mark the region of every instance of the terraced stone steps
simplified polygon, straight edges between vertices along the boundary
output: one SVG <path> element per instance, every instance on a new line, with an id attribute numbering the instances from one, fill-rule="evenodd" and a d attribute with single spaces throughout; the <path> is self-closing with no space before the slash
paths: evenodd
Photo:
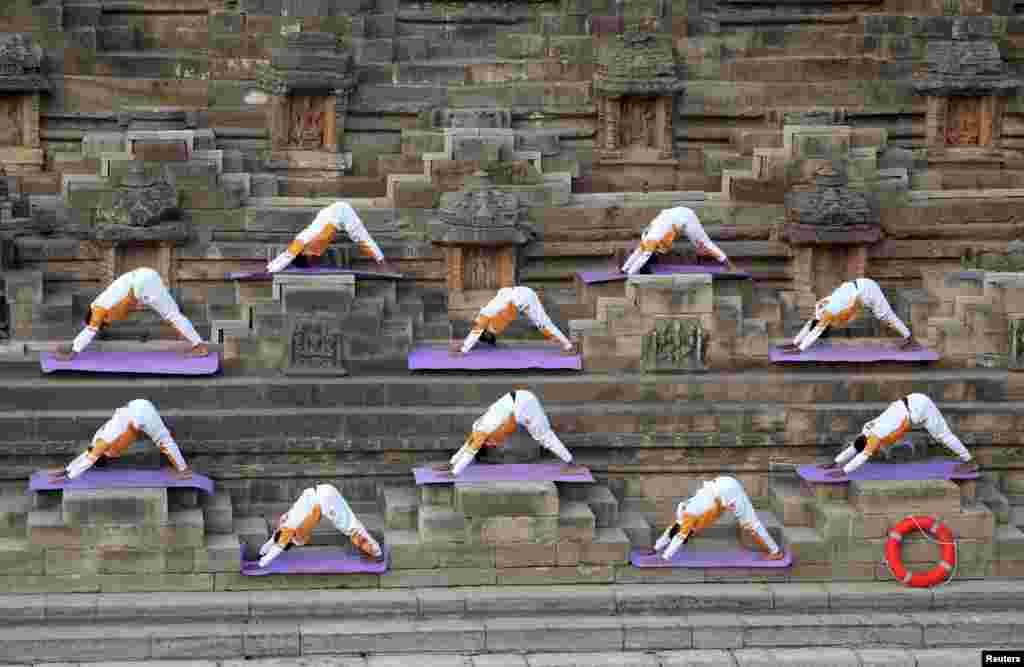
<path id="1" fill-rule="evenodd" d="M 198 378 L 140 378 L 62 377 L 60 383 L 48 378 L 28 377 L 0 364 L 0 410 L 43 410 L 70 404 L 81 410 L 107 410 L 144 395 L 162 410 L 189 408 L 250 408 L 283 406 L 328 407 L 338 405 L 380 406 L 487 405 L 509 390 L 510 385 L 530 387 L 546 405 L 562 402 L 619 401 L 764 401 L 767 396 L 780 403 L 887 401 L 888 397 L 921 390 L 939 401 L 1010 401 L 1024 398 L 1024 387 L 1007 371 L 985 369 L 892 371 L 848 372 L 839 378 L 833 369 L 798 371 L 757 370 L 738 373 L 670 374 L 598 374 L 544 375 L 524 373 L 481 375 L 443 374 L 367 375 L 343 378 L 306 378 L 239 374 L 228 369 L 218 376 Z"/>
<path id="2" fill-rule="evenodd" d="M 1017 584 L 1003 581 L 955 585 L 936 591 L 875 586 L 662 586 L 558 587 L 551 589 L 466 589 L 372 593 L 345 591 L 207 594 L 5 596 L 0 602 L 7 611 L 0 634 L 0 654 L 25 662 L 68 660 L 199 660 L 273 656 L 278 657 L 440 653 L 504 654 L 567 651 L 579 647 L 609 653 L 678 650 L 769 650 L 816 647 L 821 657 L 840 647 L 899 649 L 905 651 L 970 646 L 1013 646 L 1024 623 Z"/>

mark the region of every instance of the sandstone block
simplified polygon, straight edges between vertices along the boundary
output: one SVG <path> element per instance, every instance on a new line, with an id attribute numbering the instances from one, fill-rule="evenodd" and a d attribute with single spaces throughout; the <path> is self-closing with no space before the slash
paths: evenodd
<path id="1" fill-rule="evenodd" d="M 115 547 L 98 547 L 95 552 L 100 574 L 139 574 L 162 573 L 165 568 L 165 552 L 161 551 L 132 549 Z"/>
<path id="2" fill-rule="evenodd" d="M 585 502 L 565 502 L 560 509 L 558 520 L 558 526 L 559 534 L 562 540 L 578 542 L 588 542 L 593 540 L 596 526 L 596 518 L 590 508 Z"/>
<path id="3" fill-rule="evenodd" d="M 542 585 L 577 584 L 604 584 L 611 583 L 613 576 L 613 569 L 609 566 L 580 564 L 575 567 L 547 567 L 505 568 L 497 571 L 497 584 L 503 586 Z"/>
<path id="4" fill-rule="evenodd" d="M 486 544 L 534 543 L 543 544 L 555 544 L 559 538 L 559 516 L 516 516 L 510 517 L 498 516 L 486 518 L 474 518 L 468 521 L 467 535 L 470 541 Z"/>
<path id="5" fill-rule="evenodd" d="M 486 630 L 487 650 L 493 652 L 513 651 L 534 652 L 549 650 L 563 650 L 568 646 L 585 646 L 594 651 L 622 650 L 624 633 L 621 622 L 615 617 L 576 617 L 569 625 L 552 618 L 505 618 L 489 619 L 484 622 Z"/>
<path id="6" fill-rule="evenodd" d="M 77 489 L 70 488 L 63 491 L 62 514 L 65 525 L 72 526 L 87 524 L 130 524 L 134 523 L 156 525 L 167 523 L 168 517 L 167 489 Z"/>
<path id="7" fill-rule="evenodd" d="M 206 567 L 204 571 L 216 573 L 221 572 L 239 572 L 241 565 L 241 553 L 239 541 L 237 535 L 208 535 L 206 541 L 205 553 L 206 557 Z"/>
<path id="8" fill-rule="evenodd" d="M 233 531 L 233 508 L 230 495 L 223 491 L 219 491 L 211 496 L 204 496 L 202 504 L 204 526 L 207 533 L 220 534 L 227 534 Z"/>
<path id="9" fill-rule="evenodd" d="M 542 566 L 552 566 L 558 564 L 557 553 L 563 542 L 556 544 L 515 544 L 497 545 L 496 550 L 496 567 L 501 568 L 512 568 Z"/>
<path id="10" fill-rule="evenodd" d="M 414 530 L 399 530 L 385 529 L 384 540 L 390 550 L 390 562 L 392 570 L 411 569 L 426 569 L 439 567 L 439 553 L 428 545 L 420 543 L 418 533 Z"/>
<path id="11" fill-rule="evenodd" d="M 452 507 L 454 502 L 454 485 L 424 485 L 419 488 L 421 505 L 426 506 Z"/>
<path id="12" fill-rule="evenodd" d="M 465 542 L 467 538 L 467 529 L 470 525 L 467 521 L 465 514 L 456 510 L 434 506 L 425 506 L 420 508 L 418 515 L 418 531 L 420 539 L 423 543 L 436 542 Z"/>
<path id="13" fill-rule="evenodd" d="M 593 541 L 583 543 L 579 560 L 584 563 L 611 564 L 626 563 L 630 549 L 630 541 L 624 532 L 618 528 L 602 528 L 596 530 Z"/>
<path id="14" fill-rule="evenodd" d="M 203 520 L 203 513 L 201 509 L 197 508 L 170 513 L 167 524 L 160 528 L 161 544 L 165 546 L 184 547 L 199 547 L 203 546 L 205 531 Z"/>
<path id="15" fill-rule="evenodd" d="M 388 487 L 381 492 L 385 511 L 385 524 L 387 528 L 399 530 L 415 529 L 417 525 L 418 504 L 415 489 Z"/>
<path id="16" fill-rule="evenodd" d="M 443 588 L 467 586 L 482 586 L 495 585 L 497 581 L 496 570 L 485 568 L 448 568 L 444 569 L 400 570 L 393 571 L 380 575 L 380 588 Z"/>
<path id="17" fill-rule="evenodd" d="M 0 575 L 40 575 L 44 573 L 44 564 L 43 551 L 39 548 L 32 545 L 26 539 L 0 539 Z"/>
<path id="18" fill-rule="evenodd" d="M 510 482 L 460 483 L 456 482 L 455 487 L 455 507 L 470 517 L 518 516 L 522 515 L 531 516 L 557 515 L 559 507 L 558 493 L 553 482 Z"/>

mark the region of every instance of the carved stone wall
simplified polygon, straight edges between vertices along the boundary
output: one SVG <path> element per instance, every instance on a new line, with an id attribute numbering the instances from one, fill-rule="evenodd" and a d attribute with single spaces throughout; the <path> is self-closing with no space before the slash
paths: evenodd
<path id="1" fill-rule="evenodd" d="M 344 334 L 339 325 L 338 319 L 331 317 L 293 317 L 288 333 L 288 352 L 286 374 L 347 375 L 344 360 Z"/>

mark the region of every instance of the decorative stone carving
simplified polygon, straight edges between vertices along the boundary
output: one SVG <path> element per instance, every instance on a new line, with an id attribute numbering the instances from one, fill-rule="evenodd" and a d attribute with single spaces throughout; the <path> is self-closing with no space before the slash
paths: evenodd
<path id="1" fill-rule="evenodd" d="M 866 189 L 849 186 L 847 167 L 840 162 L 818 169 L 813 184 L 806 186 L 797 186 L 785 194 L 786 220 L 784 234 L 792 243 L 855 244 L 875 242 L 881 238 L 880 218 L 877 199 Z"/>
<path id="2" fill-rule="evenodd" d="M 308 32 L 297 32 L 288 34 L 286 48 L 272 50 L 270 64 L 261 70 L 259 76 L 259 88 L 271 96 L 269 108 L 272 146 L 277 149 L 292 148 L 338 152 L 338 138 L 343 134 L 350 98 L 357 84 L 357 79 L 352 52 L 339 46 L 338 37 L 332 33 Z"/>
<path id="3" fill-rule="evenodd" d="M 676 99 L 685 88 L 670 40 L 659 35 L 647 33 L 626 33 L 615 38 L 601 54 L 593 83 L 598 112 L 597 143 L 600 158 L 604 160 L 622 160 L 631 158 L 664 160 L 673 157 L 673 121 Z"/>
<path id="4" fill-rule="evenodd" d="M 430 111 L 430 126 L 438 128 L 469 129 L 477 128 L 488 129 L 507 129 L 512 127 L 512 115 L 510 109 L 482 108 L 461 108 L 457 109 L 443 108 Z"/>
<path id="5" fill-rule="evenodd" d="M 16 92 L 23 93 L 49 90 L 50 86 L 42 71 L 43 49 L 26 35 L 19 33 L 0 34 L 0 93 Z"/>
<path id="6" fill-rule="evenodd" d="M 482 172 L 475 174 L 476 183 L 469 182 L 462 191 L 443 194 L 439 216 L 442 225 L 434 238 L 435 242 L 449 244 L 491 245 L 502 244 L 524 244 L 530 239 L 520 224 L 523 209 L 516 194 L 503 192 L 494 186 L 489 176 Z"/>
<path id="7" fill-rule="evenodd" d="M 117 192 L 113 195 L 110 206 L 98 207 L 94 212 L 92 225 L 75 227 L 71 230 L 74 235 L 94 240 L 120 243 L 144 241 L 177 242 L 186 240 L 190 234 L 188 225 L 179 219 L 178 198 L 176 190 L 164 180 L 146 176 L 142 162 L 132 162 Z"/>
<path id="8" fill-rule="evenodd" d="M 705 370 L 705 334 L 701 319 L 668 319 L 658 320 L 653 331 L 643 337 L 641 356 L 642 369 L 646 372 L 688 370 L 686 371 Z"/>
<path id="9" fill-rule="evenodd" d="M 982 119 L 982 105 L 983 99 L 979 97 L 953 97 L 948 101 L 946 128 L 946 145 L 960 146 L 979 145 Z"/>
<path id="10" fill-rule="evenodd" d="M 338 324 L 338 319 L 333 317 L 306 317 L 293 319 L 288 332 L 289 347 L 286 374 L 293 375 L 348 375 L 344 363 L 344 335 Z"/>

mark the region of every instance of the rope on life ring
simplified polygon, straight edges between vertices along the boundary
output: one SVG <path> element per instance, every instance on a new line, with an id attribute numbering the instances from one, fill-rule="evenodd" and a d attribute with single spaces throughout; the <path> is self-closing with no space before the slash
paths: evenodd
<path id="1" fill-rule="evenodd" d="M 957 567 L 957 545 L 951 531 L 937 517 L 909 516 L 898 523 L 889 533 L 889 538 L 885 547 L 885 561 L 890 571 L 896 579 L 909 587 L 929 588 L 952 580 Z M 903 537 L 913 530 L 919 530 L 931 541 L 941 546 L 940 560 L 936 567 L 924 574 L 908 571 L 902 562 L 901 549 Z"/>

